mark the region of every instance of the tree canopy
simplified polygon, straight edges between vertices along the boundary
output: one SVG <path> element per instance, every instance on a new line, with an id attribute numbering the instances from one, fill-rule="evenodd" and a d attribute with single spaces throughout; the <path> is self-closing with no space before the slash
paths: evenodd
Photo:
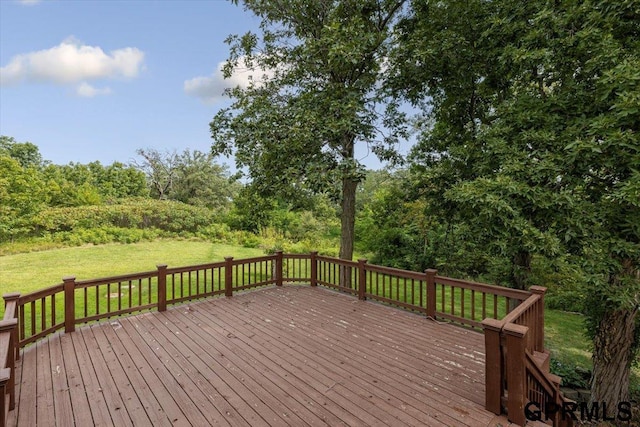
<path id="1" fill-rule="evenodd" d="M 429 212 L 470 228 L 468 236 L 495 257 L 506 258 L 510 264 L 509 282 L 522 289 L 530 283 L 532 255 L 545 256 L 551 259 L 568 256 L 592 279 L 585 288 L 591 333 L 594 338 L 594 368 L 592 399 L 613 404 L 628 399 L 629 368 L 638 348 L 638 312 L 640 297 L 640 194 L 638 185 L 640 105 L 640 20 L 635 2 L 581 2 L 431 2 L 415 1 L 409 18 L 400 22 L 400 42 L 392 57 L 394 72 L 388 84 L 407 100 L 423 107 L 422 134 L 411 156 L 417 191 L 428 199 Z"/>
<path id="2" fill-rule="evenodd" d="M 382 160 L 395 158 L 395 145 L 403 131 L 401 126 L 383 135 L 378 127 L 385 121 L 397 121 L 401 115 L 396 106 L 379 89 L 384 63 L 391 45 L 391 27 L 405 0 L 379 0 L 319 1 L 285 0 L 269 2 L 249 0 L 243 2 L 244 8 L 261 18 L 261 36 L 252 33 L 229 37 L 230 56 L 224 68 L 226 78 L 243 68 L 252 75 L 246 88 L 239 86 L 228 91 L 233 104 L 217 113 L 210 124 L 214 154 L 234 155 L 239 169 L 245 168 L 257 189 L 266 194 L 290 195 L 302 187 L 319 192 L 334 192 L 341 201 L 342 235 L 340 257 L 351 259 L 353 253 L 356 187 L 362 178 L 364 169 L 354 155 L 356 144 L 367 144 Z"/>

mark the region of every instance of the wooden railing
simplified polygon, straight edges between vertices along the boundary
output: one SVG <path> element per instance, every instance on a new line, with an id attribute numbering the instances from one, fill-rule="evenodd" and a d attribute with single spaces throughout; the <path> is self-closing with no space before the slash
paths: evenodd
<path id="1" fill-rule="evenodd" d="M 522 384 L 532 384 L 541 374 L 528 368 L 526 354 L 543 353 L 544 328 L 544 288 L 533 287 L 531 292 L 440 276 L 434 269 L 416 272 L 369 264 L 366 260 L 350 261 L 318 255 L 315 251 L 309 254 L 276 254 L 239 260 L 227 256 L 224 261 L 200 265 L 170 268 L 162 263 L 155 270 L 106 278 L 77 281 L 75 277 L 65 277 L 62 283 L 24 296 L 12 295 L 5 297 L 8 308 L 2 325 L 17 324 L 17 329 L 7 334 L 0 332 L 0 368 L 4 360 L 2 356 L 27 345 L 46 335 L 64 328 L 65 332 L 73 332 L 78 324 L 150 309 L 165 311 L 167 306 L 196 299 L 221 295 L 231 296 L 236 292 L 270 285 L 301 284 L 327 287 L 351 294 L 362 300 L 368 299 L 421 313 L 433 319 L 445 320 L 475 329 L 484 329 L 487 354 L 487 409 L 499 414 L 507 407 L 509 414 L 524 413 L 521 409 L 529 389 Z M 537 381 L 537 391 L 550 389 L 548 381 Z M 10 343 L 5 336 L 14 338 Z"/>
<path id="2" fill-rule="evenodd" d="M 9 294 L 4 296 L 5 302 L 5 311 L 3 319 L 0 322 L 0 426 L 6 426 L 9 413 L 15 406 L 15 362 L 19 357 L 19 348 L 17 345 L 17 333 L 18 314 L 17 310 L 19 294 Z"/>
<path id="3" fill-rule="evenodd" d="M 486 409 L 498 414 L 507 413 L 509 421 L 522 425 L 527 424 L 525 406 L 531 402 L 543 414 L 547 413 L 548 406 L 553 406 L 553 413 L 548 415 L 554 426 L 571 426 L 571 419 L 558 410 L 563 407 L 564 400 L 559 390 L 560 378 L 549 373 L 549 357 L 544 348 L 544 296 L 547 289 L 543 287 L 533 286 L 529 289 L 533 293 L 522 303 L 501 320 L 489 318 L 482 321 L 485 337 L 486 367 Z"/>

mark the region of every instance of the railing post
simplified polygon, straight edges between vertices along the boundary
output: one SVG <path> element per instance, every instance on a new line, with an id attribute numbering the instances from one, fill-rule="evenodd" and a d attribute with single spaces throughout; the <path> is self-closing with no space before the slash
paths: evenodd
<path id="1" fill-rule="evenodd" d="M 275 270 L 276 275 L 275 280 L 276 278 L 276 286 L 282 286 L 283 282 L 283 251 L 276 251 L 275 253 L 275 257 L 276 267 L 275 265 L 276 272 Z"/>
<path id="2" fill-rule="evenodd" d="M 6 380 L 4 386 L 4 393 L 9 393 L 9 409 L 13 410 L 15 406 L 15 349 L 16 343 L 14 339 L 14 333 L 17 328 L 17 320 L 15 317 L 10 319 L 0 321 L 0 335 L 6 332 L 9 336 L 9 345 L 6 356 L 7 364 L 6 368 L 9 375 L 5 378 Z M 1 357 L 0 361 L 2 361 Z"/>
<path id="3" fill-rule="evenodd" d="M 310 254 L 311 274 L 310 281 L 310 285 L 313 287 L 317 286 L 317 258 L 318 252 L 313 250 Z"/>
<path id="4" fill-rule="evenodd" d="M 9 368 L 0 369 L 0 427 L 5 427 L 7 421 L 8 415 L 6 411 L 6 397 L 8 384 L 11 376 L 11 372 Z"/>
<path id="5" fill-rule="evenodd" d="M 233 257 L 225 257 L 225 296 L 230 297 L 232 296 L 233 292 Z"/>
<path id="6" fill-rule="evenodd" d="M 358 298 L 361 300 L 366 300 L 366 267 L 367 259 L 358 259 Z"/>
<path id="7" fill-rule="evenodd" d="M 11 302 L 15 302 L 13 313 L 11 313 L 12 317 L 18 319 L 18 315 L 19 311 L 18 307 L 19 303 L 20 293 L 10 293 L 2 295 L 5 302 L 5 317 L 7 312 L 6 310 Z M 20 355 L 19 336 L 18 334 L 19 330 L 17 326 L 13 331 L 14 353 L 14 360 L 20 360 Z"/>
<path id="8" fill-rule="evenodd" d="M 504 393 L 503 362 L 504 364 L 501 345 L 501 338 L 502 322 L 491 318 L 485 318 L 482 322 L 485 340 L 485 409 L 499 416 L 502 412 L 502 407 L 501 400 Z"/>
<path id="9" fill-rule="evenodd" d="M 65 313 L 65 333 L 75 332 L 75 276 L 68 276 L 63 278 L 64 287 Z"/>
<path id="10" fill-rule="evenodd" d="M 167 297 L 166 278 L 167 264 L 157 264 L 158 276 L 158 311 L 162 312 L 166 311 L 167 305 Z"/>
<path id="11" fill-rule="evenodd" d="M 427 287 L 426 291 L 427 295 L 426 300 L 426 305 L 427 316 L 433 318 L 431 319 L 436 319 L 435 310 L 436 312 L 436 290 L 435 277 L 437 274 L 437 269 L 425 269 Z"/>
<path id="12" fill-rule="evenodd" d="M 540 286 L 531 286 L 529 290 L 534 294 L 540 295 L 539 303 L 536 311 L 537 317 L 536 321 L 535 346 L 535 350 L 540 352 L 544 351 L 544 335 L 545 313 L 544 315 L 545 306 L 544 299 L 547 288 Z"/>
<path id="13" fill-rule="evenodd" d="M 525 326 L 509 323 L 503 327 L 503 331 L 506 336 L 506 351 L 509 359 L 505 361 L 507 370 L 506 374 L 508 395 L 507 406 L 508 420 L 519 425 L 524 426 L 526 422 L 524 409 L 526 394 L 526 378 L 525 355 L 526 335 L 529 329 Z"/>

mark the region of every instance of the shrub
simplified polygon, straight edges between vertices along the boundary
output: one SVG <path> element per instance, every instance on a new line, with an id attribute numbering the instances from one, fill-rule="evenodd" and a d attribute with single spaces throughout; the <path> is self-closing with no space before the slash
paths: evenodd
<path id="1" fill-rule="evenodd" d="M 72 207 L 52 208 L 45 209 L 33 218 L 31 226 L 37 235 L 70 231 L 78 229 L 89 229 L 105 227 L 130 228 L 144 229 L 153 228 L 173 233 L 195 233 L 215 222 L 215 213 L 207 208 L 192 206 L 177 201 L 162 201 L 146 199 L 127 199 L 118 203 L 109 205 Z"/>

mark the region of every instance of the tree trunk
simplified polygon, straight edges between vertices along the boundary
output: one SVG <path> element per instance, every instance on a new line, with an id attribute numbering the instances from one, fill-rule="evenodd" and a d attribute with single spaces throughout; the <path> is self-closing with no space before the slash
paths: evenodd
<path id="1" fill-rule="evenodd" d="M 593 373 L 591 382 L 591 404 L 597 402 L 601 405 L 606 402 L 607 408 L 616 408 L 620 402 L 629 401 L 629 379 L 633 353 L 637 309 L 633 310 L 617 309 L 619 310 L 606 312 L 600 322 L 598 330 L 594 338 L 593 365 Z"/>
<path id="2" fill-rule="evenodd" d="M 531 253 L 520 249 L 514 256 L 512 261 L 511 280 L 513 286 L 517 289 L 526 290 L 528 281 L 531 271 L 531 261 L 532 257 Z M 519 303 L 517 299 L 509 299 L 509 306 L 511 310 L 515 309 Z"/>
<path id="3" fill-rule="evenodd" d="M 339 258 L 348 260 L 352 260 L 354 247 L 355 233 L 355 209 L 356 191 L 358 182 L 347 176 L 342 178 L 341 224 L 341 237 Z M 340 268 L 340 285 L 351 289 L 351 268 Z"/>
<path id="4" fill-rule="evenodd" d="M 513 257 L 512 266 L 512 275 L 511 279 L 514 286 L 517 289 L 526 290 L 528 281 L 531 271 L 531 263 L 532 255 L 527 251 L 523 250 L 519 250 Z"/>

